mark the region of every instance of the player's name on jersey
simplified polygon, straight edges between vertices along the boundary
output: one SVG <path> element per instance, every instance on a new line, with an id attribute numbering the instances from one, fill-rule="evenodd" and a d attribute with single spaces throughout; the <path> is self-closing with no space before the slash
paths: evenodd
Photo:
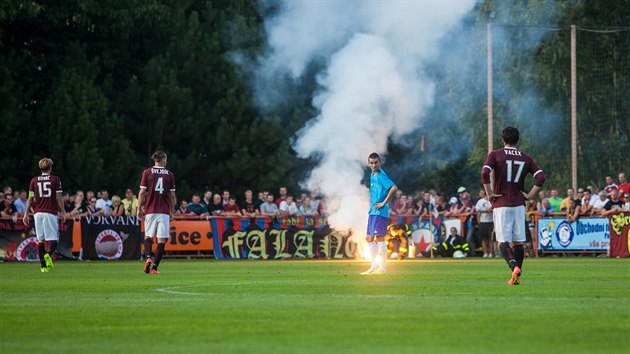
<path id="1" fill-rule="evenodd" d="M 504 151 L 506 155 L 509 155 L 522 156 L 522 153 L 520 151 L 512 149 L 505 149 Z"/>
<path id="2" fill-rule="evenodd" d="M 154 174 L 167 174 L 169 173 L 168 170 L 167 170 L 163 168 L 152 168 L 151 171 Z"/>
<path id="3" fill-rule="evenodd" d="M 41 175 L 37 177 L 37 180 L 40 181 L 46 181 L 50 180 L 50 175 Z"/>

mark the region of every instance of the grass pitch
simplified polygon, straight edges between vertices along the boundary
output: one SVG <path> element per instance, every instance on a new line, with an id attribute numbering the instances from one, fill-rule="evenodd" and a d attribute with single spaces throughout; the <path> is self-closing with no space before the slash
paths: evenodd
<path id="1" fill-rule="evenodd" d="M 628 353 L 630 349 L 630 259 L 582 258 L 526 259 L 521 286 L 508 286 L 509 272 L 503 260 L 436 260 L 389 262 L 387 276 L 359 276 L 368 263 L 355 261 L 255 261 L 163 260 L 158 276 L 143 274 L 141 262 L 56 262 L 56 271 L 40 274 L 38 264 L 0 264 L 0 353 L 325 353 L 455 353 L 466 352 L 489 353 Z"/>

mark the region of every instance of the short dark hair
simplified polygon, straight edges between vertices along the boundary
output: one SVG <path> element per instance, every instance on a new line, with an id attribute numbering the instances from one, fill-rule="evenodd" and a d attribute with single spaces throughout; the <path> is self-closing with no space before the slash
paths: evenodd
<path id="1" fill-rule="evenodd" d="M 380 162 L 380 157 L 378 153 L 374 152 L 369 155 L 368 159 L 378 159 Z"/>
<path id="2" fill-rule="evenodd" d="M 518 143 L 519 137 L 519 132 L 517 128 L 511 126 L 505 127 L 502 132 L 502 138 L 505 143 L 511 145 L 515 145 Z"/>
<path id="3" fill-rule="evenodd" d="M 164 161 L 167 157 L 166 153 L 158 150 L 159 151 L 154 152 L 151 158 L 155 161 L 158 162 Z"/>

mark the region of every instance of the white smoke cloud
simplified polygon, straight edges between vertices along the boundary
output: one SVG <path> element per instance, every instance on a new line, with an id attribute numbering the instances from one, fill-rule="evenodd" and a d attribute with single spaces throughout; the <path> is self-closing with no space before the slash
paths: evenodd
<path id="1" fill-rule="evenodd" d="M 388 137 L 398 138 L 417 128 L 423 116 L 433 103 L 434 85 L 423 72 L 423 65 L 437 54 L 440 40 L 474 5 L 475 1 L 285 1 L 276 17 L 267 19 L 266 26 L 271 53 L 260 61 L 257 87 L 266 89 L 255 92 L 262 106 L 273 105 L 273 97 L 283 97 L 273 92 L 273 83 L 269 80 L 279 73 L 287 73 L 299 80 L 310 61 L 325 59 L 327 68 L 317 76 L 321 90 L 313 99 L 313 105 L 319 112 L 298 133 L 294 148 L 300 157 L 306 158 L 316 156 L 322 160 L 303 184 L 307 189 L 322 193 L 328 198 L 329 223 L 337 229 L 352 229 L 354 235 L 364 237 L 369 199 L 369 189 L 361 184 L 368 156 L 372 152 L 385 153 Z M 395 182 L 397 176 L 390 176 Z"/>

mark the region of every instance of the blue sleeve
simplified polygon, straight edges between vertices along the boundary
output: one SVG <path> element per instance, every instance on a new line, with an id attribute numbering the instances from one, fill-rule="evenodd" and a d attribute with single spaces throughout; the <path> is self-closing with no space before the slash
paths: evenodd
<path id="1" fill-rule="evenodd" d="M 389 189 L 395 185 L 393 181 L 389 178 L 387 174 L 383 171 L 382 175 L 381 184 L 385 190 L 385 191 L 389 191 Z"/>

